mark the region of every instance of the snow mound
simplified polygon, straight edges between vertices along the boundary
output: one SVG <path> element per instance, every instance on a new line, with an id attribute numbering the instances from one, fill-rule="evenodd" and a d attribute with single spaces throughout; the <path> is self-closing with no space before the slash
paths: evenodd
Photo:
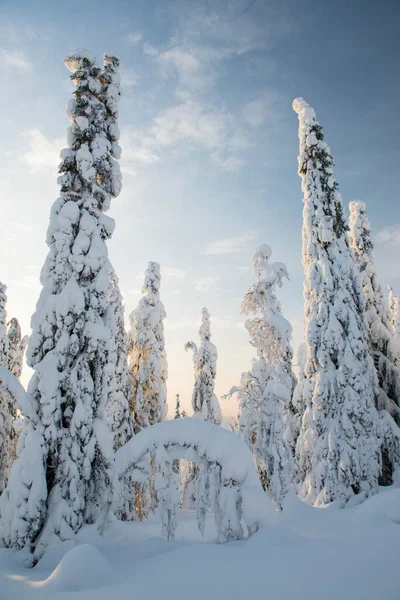
<path id="1" fill-rule="evenodd" d="M 400 489 L 394 489 L 374 496 L 368 499 L 354 510 L 353 520 L 371 523 L 375 521 L 381 522 L 382 520 L 386 521 L 388 520 L 398 524 L 400 524 Z"/>
<path id="2" fill-rule="evenodd" d="M 42 588 L 48 591 L 77 591 L 94 588 L 102 587 L 113 582 L 113 578 L 111 566 L 107 559 L 100 553 L 98 549 L 89 544 L 83 544 L 73 548 L 66 553 L 56 568 L 46 580 L 32 583 L 32 587 Z"/>

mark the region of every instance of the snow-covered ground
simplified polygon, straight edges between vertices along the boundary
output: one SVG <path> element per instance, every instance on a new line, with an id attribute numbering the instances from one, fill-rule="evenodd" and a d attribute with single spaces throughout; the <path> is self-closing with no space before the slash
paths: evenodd
<path id="1" fill-rule="evenodd" d="M 162 598 L 177 600 L 250 599 L 287 600 L 316 598 L 327 600 L 398 600 L 400 596 L 400 489 L 390 489 L 351 509 L 312 509 L 291 496 L 286 500 L 284 512 L 273 516 L 271 524 L 254 535 L 250 540 L 219 545 L 212 542 L 215 535 L 212 515 L 208 517 L 204 539 L 200 537 L 193 512 L 180 511 L 176 540 L 170 543 L 160 537 L 160 524 L 157 519 L 143 524 L 113 522 L 108 527 L 103 538 L 98 535 L 93 526 L 84 526 L 74 542 L 59 542 L 49 547 L 41 562 L 33 569 L 23 568 L 23 555 L 0 548 L 0 599 L 37 600 L 78 598 L 84 600 L 153 600 Z"/>

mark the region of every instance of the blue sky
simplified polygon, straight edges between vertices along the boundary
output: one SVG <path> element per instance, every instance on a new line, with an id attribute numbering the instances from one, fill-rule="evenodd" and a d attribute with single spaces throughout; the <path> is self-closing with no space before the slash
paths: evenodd
<path id="1" fill-rule="evenodd" d="M 260 242 L 272 246 L 273 259 L 287 263 L 291 279 L 280 292 L 284 314 L 293 324 L 295 348 L 302 339 L 301 191 L 297 168 L 297 119 L 290 105 L 294 97 L 303 96 L 315 109 L 336 160 L 336 172 L 345 205 L 358 197 L 367 203 L 374 234 L 376 263 L 381 284 L 389 283 L 400 294 L 399 246 L 400 236 L 397 141 L 400 137 L 399 113 L 400 5 L 399 0 L 273 1 L 266 0 L 106 1 L 67 2 L 0 0 L 0 68 L 3 86 L 0 103 L 2 118 L 0 175 L 3 213 L 0 235 L 1 280 L 8 285 L 9 315 L 19 317 L 27 333 L 40 288 L 38 278 L 47 250 L 44 242 L 50 208 L 59 193 L 56 181 L 59 150 L 66 145 L 65 107 L 72 92 L 62 57 L 79 47 L 89 48 L 101 61 L 103 52 L 117 53 L 123 59 L 123 97 L 120 108 L 123 156 L 124 190 L 108 212 L 116 221 L 116 230 L 108 248 L 120 280 L 128 315 L 140 299 L 141 277 L 149 259 L 160 262 L 163 269 L 162 296 L 167 311 L 166 336 L 170 375 L 168 387 L 171 406 L 175 392 L 181 392 L 183 406 L 189 407 L 192 381 L 192 361 L 182 348 L 187 339 L 196 339 L 201 307 L 207 306 L 212 316 L 213 338 L 219 352 L 218 395 L 226 393 L 248 367 L 252 353 L 240 313 L 240 301 L 252 282 L 251 257 Z M 227 413 L 235 412 L 234 402 L 221 404 Z"/>

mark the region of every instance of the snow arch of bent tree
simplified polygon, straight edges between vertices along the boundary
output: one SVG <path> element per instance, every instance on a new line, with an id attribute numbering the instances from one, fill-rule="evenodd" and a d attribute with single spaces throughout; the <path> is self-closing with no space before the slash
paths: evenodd
<path id="1" fill-rule="evenodd" d="M 244 442 L 233 433 L 219 426 L 194 418 L 183 418 L 175 420 L 164 421 L 143 429 L 116 453 L 114 469 L 114 493 L 117 493 L 119 483 L 128 472 L 134 480 L 142 481 L 150 475 L 150 455 L 156 455 L 156 460 L 171 462 L 176 459 L 184 459 L 204 465 L 209 469 L 209 475 L 215 477 L 215 519 L 219 542 L 223 542 L 247 538 L 268 522 L 271 514 L 275 507 L 262 488 L 254 465 L 252 455 Z"/>

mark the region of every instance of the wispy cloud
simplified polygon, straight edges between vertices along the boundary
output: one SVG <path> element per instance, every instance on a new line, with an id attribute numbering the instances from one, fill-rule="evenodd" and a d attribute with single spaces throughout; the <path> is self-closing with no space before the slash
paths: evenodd
<path id="1" fill-rule="evenodd" d="M 124 88 L 129 87 L 137 85 L 137 84 L 139 80 L 139 76 L 135 70 L 136 69 L 123 67 L 121 70 L 121 83 Z"/>
<path id="2" fill-rule="evenodd" d="M 171 106 L 157 114 L 152 123 L 147 129 L 131 131 L 121 137 L 121 144 L 124 150 L 123 155 L 124 160 L 149 164 L 153 164 L 159 161 L 164 150 L 184 143 L 189 147 L 201 147 L 209 152 L 210 158 L 215 165 L 226 171 L 233 171 L 245 165 L 246 161 L 233 153 L 249 147 L 250 143 L 244 130 L 233 114 L 225 110 L 213 109 L 194 101 L 190 101 Z"/>
<path id="3" fill-rule="evenodd" d="M 162 267 L 161 270 L 161 274 L 167 277 L 170 277 L 178 279 L 182 279 L 186 278 L 186 273 L 183 269 L 176 267 Z"/>
<path id="4" fill-rule="evenodd" d="M 0 63 L 9 67 L 12 67 L 21 71 L 25 71 L 25 72 L 33 70 L 33 66 L 24 53 L 20 51 L 13 50 L 2 48 L 0 48 Z"/>
<path id="5" fill-rule="evenodd" d="M 38 128 L 33 128 L 23 133 L 23 136 L 27 142 L 28 150 L 21 155 L 19 159 L 33 171 L 55 170 L 60 161 L 59 157 L 60 151 L 66 144 L 66 140 L 64 138 L 52 140 L 46 137 L 44 133 Z"/>
<path id="6" fill-rule="evenodd" d="M 128 44 L 132 45 L 136 45 L 143 39 L 143 35 L 142 33 L 138 31 L 135 31 L 128 34 L 127 40 Z"/>
<path id="7" fill-rule="evenodd" d="M 255 237 L 255 233 L 249 233 L 241 236 L 225 238 L 226 239 L 217 240 L 208 244 L 204 252 L 205 254 L 210 255 L 216 255 L 239 254 L 246 250 L 250 242 L 254 241 Z"/>
<path id="8" fill-rule="evenodd" d="M 381 230 L 377 233 L 376 238 L 377 242 L 386 244 L 395 245 L 400 245 L 400 225 L 390 226 L 385 228 Z"/>
<path id="9" fill-rule="evenodd" d="M 210 290 L 215 284 L 218 280 L 218 276 L 209 276 L 211 277 L 206 277 L 195 280 L 194 283 L 195 290 L 201 292 L 206 292 Z"/>

